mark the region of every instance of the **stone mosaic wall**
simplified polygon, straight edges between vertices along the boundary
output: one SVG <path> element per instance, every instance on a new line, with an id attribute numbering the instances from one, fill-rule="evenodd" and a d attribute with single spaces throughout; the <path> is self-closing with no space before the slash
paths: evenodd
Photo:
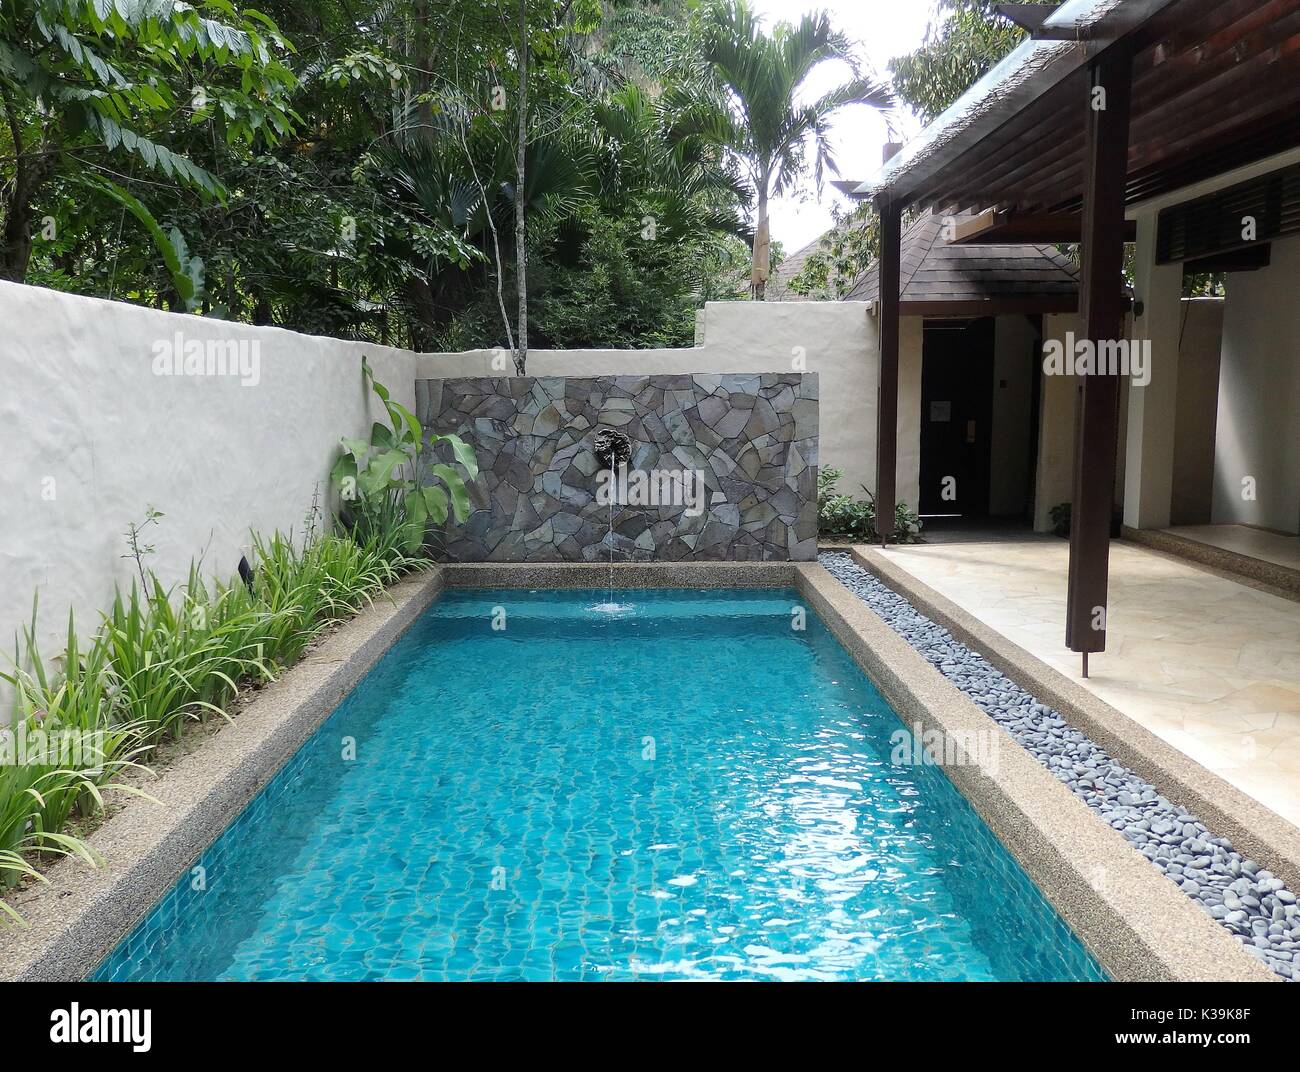
<path id="1" fill-rule="evenodd" d="M 442 556 L 451 561 L 606 561 L 612 541 L 615 561 L 748 560 L 815 560 L 817 527 L 818 384 L 816 374 L 759 374 L 476 378 L 416 381 L 417 412 L 426 428 L 441 433 L 455 432 L 475 447 L 482 473 L 471 489 L 473 512 L 466 524 L 447 528 Z M 596 433 L 614 427 L 631 438 L 631 471 L 700 471 L 704 479 L 703 511 L 694 517 L 683 503 L 663 505 L 617 504 L 611 509 L 596 500 L 603 466 L 592 449 Z"/>

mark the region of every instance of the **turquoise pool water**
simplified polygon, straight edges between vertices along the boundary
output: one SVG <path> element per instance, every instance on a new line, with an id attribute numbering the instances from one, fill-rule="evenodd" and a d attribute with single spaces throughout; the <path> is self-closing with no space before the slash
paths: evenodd
<path id="1" fill-rule="evenodd" d="M 604 592 L 449 592 L 420 619 L 253 802 L 97 970 L 97 980 L 500 980 L 691 979 L 1088 980 L 1105 978 L 1100 968 L 938 768 L 891 763 L 899 718 L 809 609 L 804 631 L 794 629 L 795 592 L 620 592 L 633 609 L 614 616 L 593 612 Z"/>

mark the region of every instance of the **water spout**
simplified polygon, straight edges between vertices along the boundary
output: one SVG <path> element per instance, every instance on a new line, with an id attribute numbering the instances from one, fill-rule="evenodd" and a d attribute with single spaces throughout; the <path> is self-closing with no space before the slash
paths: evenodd
<path id="1" fill-rule="evenodd" d="M 614 507 L 620 485 L 619 475 L 626 476 L 626 467 L 631 456 L 631 441 L 627 435 L 615 429 L 603 428 L 596 434 L 593 445 L 593 452 L 597 459 L 605 463 L 610 479 L 607 542 L 609 552 L 607 598 L 606 603 L 594 605 L 591 610 L 605 614 L 617 614 L 633 609 L 631 604 L 617 604 L 613 598 L 614 580 Z"/>

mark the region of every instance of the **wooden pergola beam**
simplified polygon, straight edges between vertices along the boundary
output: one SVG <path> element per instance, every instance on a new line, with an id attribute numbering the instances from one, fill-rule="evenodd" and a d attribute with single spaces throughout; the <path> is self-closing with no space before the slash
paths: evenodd
<path id="1" fill-rule="evenodd" d="M 1300 5 L 1294 0 L 1177 0 L 1151 16 L 1141 0 L 1127 0 L 1108 19 L 1107 39 L 1118 33 L 1117 44 L 1134 50 L 1128 198 L 1130 205 L 1300 145 Z M 1073 104 L 1088 81 L 1086 66 L 1045 87 L 1025 106 L 1007 112 L 1001 124 L 991 128 L 941 165 L 903 171 L 895 181 L 909 187 L 917 200 L 939 204 L 992 205 L 1044 212 L 1076 211 L 1084 172 L 1081 126 Z M 954 146 L 970 141 L 953 137 Z"/>
<path id="2" fill-rule="evenodd" d="M 988 209 L 976 215 L 956 222 L 950 244 L 1054 244 L 1079 242 L 1082 237 L 1082 216 L 1071 213 L 1019 213 Z M 1125 242 L 1136 241 L 1136 222 L 1124 221 Z"/>
<path id="3" fill-rule="evenodd" d="M 899 358 L 901 303 L 900 282 L 901 278 L 902 202 L 885 196 L 876 200 L 880 219 L 879 302 L 879 359 L 877 427 L 876 527 L 883 548 L 894 531 L 896 492 Z"/>
<path id="4" fill-rule="evenodd" d="M 1123 339 L 1123 291 L 1124 219 L 1132 79 L 1131 53 L 1113 47 L 1091 65 L 1086 122 L 1080 315 L 1085 339 L 1095 343 Z M 1118 425 L 1119 375 L 1095 371 L 1084 376 L 1076 428 L 1074 491 L 1072 505 L 1066 633 L 1066 646 L 1083 655 L 1083 676 L 1088 674 L 1088 653 L 1105 651 L 1110 533 L 1114 498 Z"/>

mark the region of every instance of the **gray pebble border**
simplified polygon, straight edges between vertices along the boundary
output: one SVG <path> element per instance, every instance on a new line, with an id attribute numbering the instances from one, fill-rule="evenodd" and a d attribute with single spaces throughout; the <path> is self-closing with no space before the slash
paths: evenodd
<path id="1" fill-rule="evenodd" d="M 985 660 L 843 553 L 823 552 L 818 560 L 830 573 L 1046 767 L 1076 795 L 1278 975 L 1287 980 L 1300 982 L 1300 907 L 1283 882 L 1234 850 L 1229 839 L 1219 837 L 1073 727 L 1055 710 L 1041 703 Z"/>

